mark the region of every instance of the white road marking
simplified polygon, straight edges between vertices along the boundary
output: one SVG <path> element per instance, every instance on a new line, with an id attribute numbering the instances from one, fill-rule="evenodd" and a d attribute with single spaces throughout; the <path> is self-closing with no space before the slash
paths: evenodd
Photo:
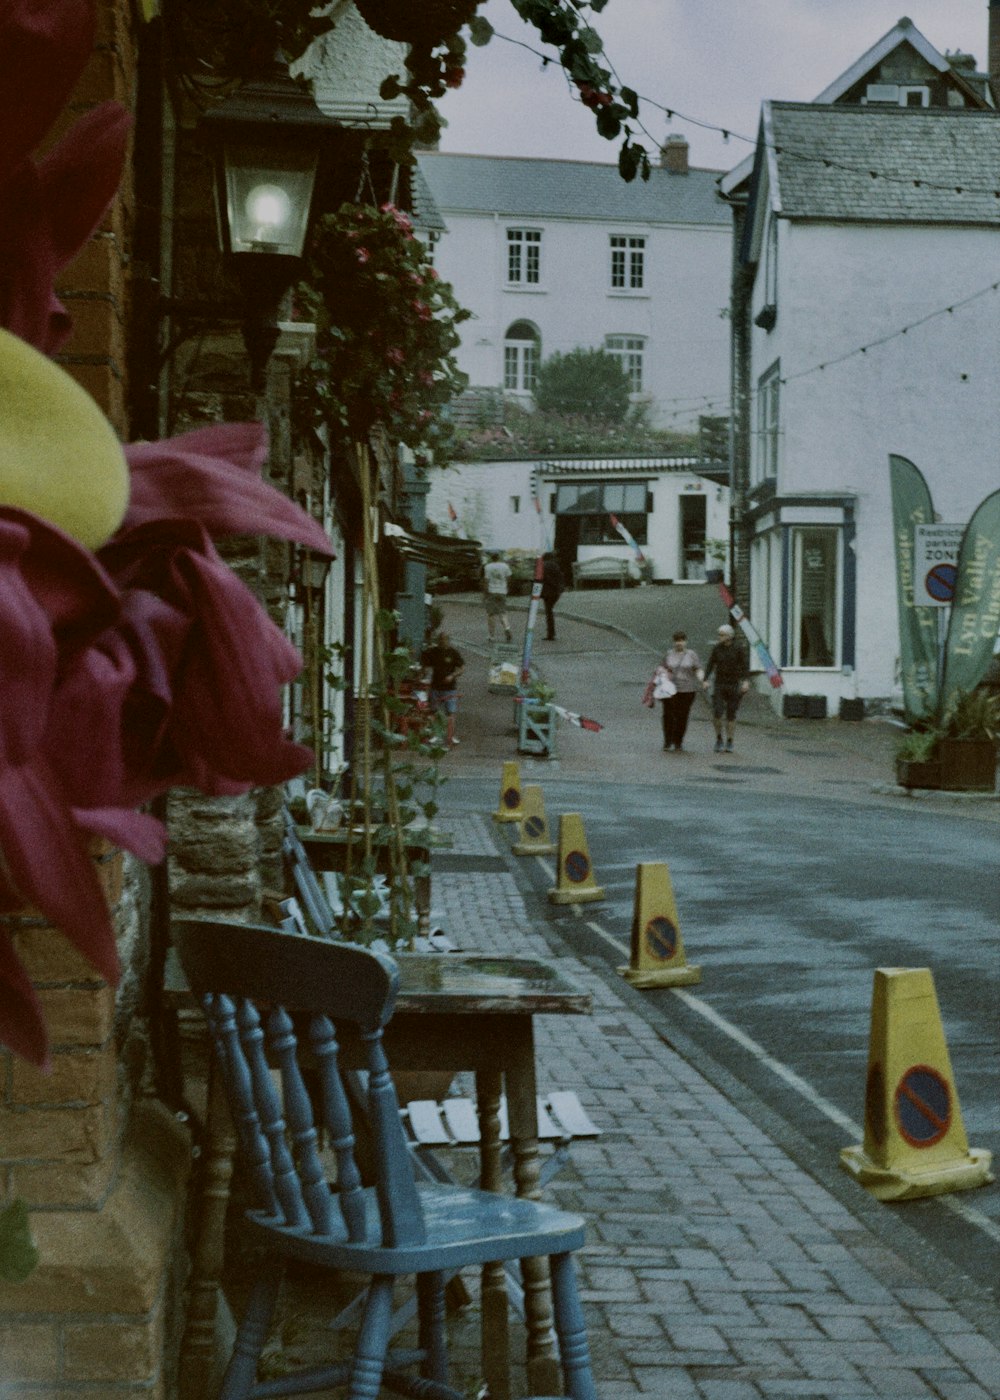
<path id="1" fill-rule="evenodd" d="M 771 1071 L 854 1139 L 863 1139 L 863 1128 L 821 1095 L 802 1077 L 772 1056 L 756 1041 L 695 995 L 681 988 L 671 988 L 672 993 L 754 1057 L 763 1066 Z M 952 1194 L 943 1194 L 937 1197 L 939 1203 L 996 1242 L 1000 1242 L 1000 1224 Z M 584 920 L 588 928 L 623 956 L 630 957 L 630 950 L 594 921 Z"/>

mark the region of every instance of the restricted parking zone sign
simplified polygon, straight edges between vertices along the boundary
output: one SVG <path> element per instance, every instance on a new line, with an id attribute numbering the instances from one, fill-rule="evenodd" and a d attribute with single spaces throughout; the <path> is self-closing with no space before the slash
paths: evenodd
<path id="1" fill-rule="evenodd" d="M 954 598 L 959 550 L 965 527 L 960 525 L 938 523 L 931 525 L 915 525 L 914 530 L 914 605 L 919 606 L 950 606 Z"/>

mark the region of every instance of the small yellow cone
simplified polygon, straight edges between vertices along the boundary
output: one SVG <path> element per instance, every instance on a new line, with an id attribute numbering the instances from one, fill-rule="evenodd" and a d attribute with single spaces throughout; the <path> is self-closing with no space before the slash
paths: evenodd
<path id="1" fill-rule="evenodd" d="M 512 846 L 512 850 L 515 855 L 543 855 L 554 854 L 558 848 L 552 841 L 544 807 L 544 801 L 541 787 L 536 785 L 528 785 L 523 789 L 522 802 L 522 816 L 520 822 L 520 840 Z"/>
<path id="2" fill-rule="evenodd" d="M 879 968 L 874 973 L 869 1054 L 866 1085 L 864 1144 L 841 1150 L 840 1163 L 878 1200 L 906 1200 L 975 1187 L 992 1181 L 990 1152 L 968 1146 L 932 976 L 930 969 Z"/>
<path id="3" fill-rule="evenodd" d="M 636 883 L 631 938 L 630 965 L 617 968 L 619 972 L 633 986 L 644 988 L 691 985 L 701 981 L 701 967 L 687 964 L 669 869 L 666 863 L 639 863 L 636 868 Z"/>
<path id="4" fill-rule="evenodd" d="M 520 822 L 522 815 L 522 793 L 518 762 L 508 761 L 503 764 L 498 807 L 493 814 L 493 821 L 501 823 Z"/>
<path id="5" fill-rule="evenodd" d="M 581 815 L 577 814 L 561 814 L 559 822 L 557 885 L 548 891 L 548 899 L 555 904 L 567 904 L 599 901 L 604 898 L 605 890 L 597 885 L 594 877 Z"/>

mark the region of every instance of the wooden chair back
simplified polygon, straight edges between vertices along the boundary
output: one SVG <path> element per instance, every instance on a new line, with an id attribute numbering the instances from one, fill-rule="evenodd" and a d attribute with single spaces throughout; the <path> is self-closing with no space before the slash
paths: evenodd
<path id="1" fill-rule="evenodd" d="M 421 1244 L 427 1235 L 383 1042 L 383 1029 L 391 1017 L 398 988 L 398 969 L 390 957 L 352 944 L 297 937 L 269 927 L 206 919 L 185 919 L 173 923 L 174 942 L 188 983 L 204 1009 L 212 1034 L 242 1152 L 251 1168 L 260 1209 L 279 1225 L 321 1237 L 366 1240 L 365 1195 L 356 1156 L 350 1104 L 340 1064 L 338 1038 L 350 1027 L 359 1039 L 368 1076 L 366 1111 L 372 1137 L 382 1244 Z M 325 1132 L 336 1159 L 336 1191 L 329 1190 L 319 1152 L 319 1130 Z"/>

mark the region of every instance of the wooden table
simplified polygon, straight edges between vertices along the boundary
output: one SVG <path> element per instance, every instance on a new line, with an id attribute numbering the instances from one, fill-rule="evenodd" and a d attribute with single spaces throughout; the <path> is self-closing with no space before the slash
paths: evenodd
<path id="1" fill-rule="evenodd" d="M 364 857 L 364 832 L 357 829 L 349 835 L 346 829 L 340 828 L 331 831 L 315 830 L 310 826 L 297 825 L 296 833 L 308 856 L 313 870 L 318 873 L 326 871 L 344 872 L 349 847 L 356 867 L 360 865 Z M 419 839 L 414 834 L 405 837 L 404 847 L 407 864 L 422 866 L 426 872 L 412 876 L 418 935 L 426 937 L 430 930 L 431 884 L 430 868 L 431 854 L 434 849 L 451 845 L 451 835 L 422 827 Z M 374 843 L 376 866 L 382 873 L 388 874 L 389 843 L 382 839 Z"/>
<path id="2" fill-rule="evenodd" d="M 385 1032 L 386 1051 L 393 1070 L 474 1071 L 481 1125 L 480 1182 L 483 1189 L 501 1191 L 499 1109 L 500 1092 L 506 1092 L 516 1194 L 538 1200 L 540 1193 L 534 1034 L 535 1014 L 590 1014 L 591 998 L 565 978 L 555 965 L 539 960 L 467 954 L 405 954 L 398 959 L 401 979 L 396 1011 Z M 202 1222 L 193 1266 L 189 1323 L 182 1350 L 182 1370 L 191 1377 L 205 1374 L 205 1346 L 211 1347 L 222 1255 L 222 1233 L 235 1143 L 215 1094 L 210 1108 Z M 555 1351 L 547 1259 L 523 1261 L 529 1390 L 537 1395 L 558 1393 L 562 1381 Z M 508 1307 L 503 1265 L 486 1266 L 482 1286 L 482 1366 L 493 1400 L 510 1400 Z M 346 1036 L 341 1053 L 348 1068 L 355 1055 Z"/>

